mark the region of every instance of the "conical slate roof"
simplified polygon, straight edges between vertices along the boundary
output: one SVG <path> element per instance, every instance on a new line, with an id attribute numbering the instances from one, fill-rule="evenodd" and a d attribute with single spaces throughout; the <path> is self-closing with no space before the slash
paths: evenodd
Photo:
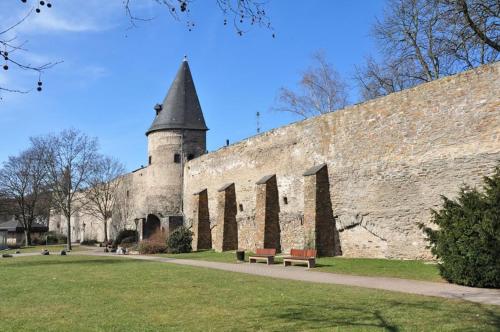
<path id="1" fill-rule="evenodd" d="M 147 136 L 152 132 L 162 130 L 176 129 L 209 130 L 207 129 L 201 108 L 192 77 L 188 63 L 186 59 L 184 59 L 168 92 L 161 106 L 161 110 L 157 108 L 157 114 L 150 128 L 146 133 Z"/>

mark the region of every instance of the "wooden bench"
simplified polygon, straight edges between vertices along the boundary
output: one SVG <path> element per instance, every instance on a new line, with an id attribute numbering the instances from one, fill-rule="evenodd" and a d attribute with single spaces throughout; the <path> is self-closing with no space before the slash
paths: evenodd
<path id="1" fill-rule="evenodd" d="M 314 268 L 316 259 L 317 251 L 313 249 L 291 249 L 290 256 L 284 257 L 283 260 L 284 266 L 289 266 L 293 264 L 291 263 L 307 263 L 309 269 L 310 268 Z"/>
<path id="2" fill-rule="evenodd" d="M 259 260 L 265 260 L 268 266 L 269 265 L 274 264 L 274 257 L 276 254 L 276 249 L 264 249 L 258 248 L 260 249 L 256 249 L 256 254 L 249 257 L 249 263 L 256 263 L 258 259 Z"/>

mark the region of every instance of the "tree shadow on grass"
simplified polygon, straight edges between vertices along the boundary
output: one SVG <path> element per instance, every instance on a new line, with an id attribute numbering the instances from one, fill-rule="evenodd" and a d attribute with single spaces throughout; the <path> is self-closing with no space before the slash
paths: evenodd
<path id="1" fill-rule="evenodd" d="M 345 306 L 314 304 L 294 304 L 283 307 L 282 305 L 279 313 L 275 313 L 270 315 L 269 319 L 277 319 L 294 324 L 293 328 L 321 329 L 328 328 L 350 327 L 367 328 L 379 328 L 394 332 L 400 331 L 400 327 L 390 322 L 389 319 L 385 318 L 380 310 L 371 310 L 365 307 L 359 306 Z M 262 307 L 264 313 L 269 311 Z"/>
<path id="2" fill-rule="evenodd" d="M 430 318 L 437 310 L 449 308 L 453 308 L 453 316 L 450 316 L 450 319 L 458 319 L 461 317 L 474 316 L 475 319 L 481 315 L 487 318 L 485 320 L 490 325 L 495 328 L 496 331 L 500 331 L 500 310 L 495 311 L 490 308 L 495 306 L 493 305 L 487 305 L 476 302 L 465 301 L 457 296 L 456 300 L 475 306 L 477 309 L 477 313 L 471 312 L 470 307 L 464 307 L 464 310 L 457 311 L 457 307 L 451 302 L 446 304 L 442 304 L 434 302 L 424 301 L 420 301 L 415 303 L 411 303 L 396 301 L 391 301 L 391 307 L 397 307 L 402 306 L 409 309 L 412 308 L 422 310 L 422 309 L 427 310 Z"/>
<path id="3" fill-rule="evenodd" d="M 500 331 L 500 313 L 492 310 L 479 303 L 474 302 L 473 304 L 486 315 L 491 322 L 497 327 L 496 331 Z"/>
<path id="4" fill-rule="evenodd" d="M 393 332 L 403 329 L 414 328 L 420 329 L 424 327 L 418 325 L 418 319 L 423 316 L 433 317 L 437 310 L 444 310 L 453 308 L 453 317 L 448 317 L 452 320 L 459 317 L 484 315 L 483 322 L 498 329 L 500 325 L 500 314 L 483 305 L 476 303 L 479 313 L 470 313 L 470 307 L 466 307 L 457 313 L 457 308 L 451 304 L 428 301 L 406 302 L 398 301 L 385 301 L 381 300 L 379 308 L 369 305 L 343 304 L 339 305 L 322 303 L 314 304 L 294 303 L 289 304 L 275 303 L 256 307 L 262 314 L 261 319 L 264 315 L 269 320 L 279 319 L 285 324 L 290 323 L 292 331 L 295 328 L 320 329 L 347 328 L 357 327 L 361 329 L 378 328 Z M 395 312 L 401 312 L 403 317 L 416 310 L 421 312 L 415 314 L 414 321 L 418 326 L 409 326 L 409 321 L 394 322 Z M 280 308 L 278 312 L 269 309 L 270 306 Z M 388 318 L 388 313 L 393 318 Z"/>

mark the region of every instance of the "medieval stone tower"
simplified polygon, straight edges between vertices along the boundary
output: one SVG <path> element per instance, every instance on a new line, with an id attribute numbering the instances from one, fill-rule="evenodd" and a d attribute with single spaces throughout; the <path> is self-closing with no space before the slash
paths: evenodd
<path id="1" fill-rule="evenodd" d="M 145 188 L 148 188 L 146 196 L 145 208 L 147 215 L 143 228 L 143 238 L 149 237 L 150 233 L 157 229 L 161 223 L 164 229 L 171 230 L 183 223 L 183 170 L 185 162 L 194 158 L 198 157 L 206 152 L 206 133 L 207 129 L 187 59 L 184 59 L 168 92 L 162 104 L 158 104 L 154 107 L 156 115 L 152 124 L 146 133 L 148 140 L 148 159 L 147 176 L 143 179 Z"/>

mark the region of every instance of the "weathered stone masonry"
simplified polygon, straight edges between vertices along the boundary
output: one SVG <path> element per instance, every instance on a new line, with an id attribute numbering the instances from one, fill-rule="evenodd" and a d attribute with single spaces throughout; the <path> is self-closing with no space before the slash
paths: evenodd
<path id="1" fill-rule="evenodd" d="M 404 258 L 430 258 L 424 237 L 416 223 L 430 221 L 430 209 L 440 207 L 440 194 L 454 197 L 460 184 L 478 185 L 484 175 L 489 174 L 500 158 L 500 64 L 496 63 L 344 109 L 267 132 L 189 161 L 184 168 L 184 197 L 193 197 L 193 193 L 207 188 L 209 212 L 214 235 L 219 232 L 221 220 L 217 206 L 217 190 L 226 183 L 234 183 L 237 209 L 237 247 L 251 250 L 262 243 L 262 202 L 258 198 L 260 187 L 255 183 L 264 176 L 275 173 L 277 183 L 280 242 L 282 251 L 287 252 L 293 247 L 303 247 L 307 245 L 310 222 L 308 202 L 311 189 L 318 193 L 303 173 L 312 167 L 326 163 L 332 215 L 320 209 L 326 205 L 316 203 L 314 220 L 317 229 L 323 220 L 336 216 L 335 223 L 329 221 L 326 225 L 329 239 L 333 225 L 333 240 L 337 245 L 336 252 L 346 256 Z M 184 199 L 185 218 L 188 224 L 192 222 L 193 199 Z M 315 234 L 315 242 L 322 236 L 320 231 Z"/>
<path id="2" fill-rule="evenodd" d="M 193 245 L 195 249 L 214 248 L 219 251 L 239 248 L 252 250 L 258 247 L 272 247 L 286 253 L 292 248 L 314 247 L 323 255 L 339 254 L 358 257 L 430 258 L 423 235 L 417 224 L 430 222 L 430 208 L 440 207 L 440 194 L 453 197 L 463 183 L 478 185 L 484 176 L 492 172 L 500 157 L 500 64 L 496 63 L 341 110 L 282 127 L 206 154 L 206 126 L 188 63 L 184 60 L 163 102 L 154 107 L 155 115 L 152 125 L 147 131 L 148 143 L 147 165 L 122 177 L 120 204 L 115 207 L 109 230 L 110 239 L 122 228 L 137 228 L 143 240 L 160 228 L 169 233 L 183 222 L 192 228 L 195 234 Z M 81 211 L 72 218 L 72 233 L 75 240 L 104 239 L 102 224 Z M 55 213 L 50 219 L 49 229 L 65 233 L 65 221 Z"/>
<path id="3" fill-rule="evenodd" d="M 223 251 L 238 249 L 238 230 L 236 220 L 237 209 L 236 205 L 235 188 L 234 183 L 228 183 L 218 190 L 217 203 L 217 218 L 218 232 L 215 243 L 215 250 L 220 252 Z"/>
<path id="4" fill-rule="evenodd" d="M 280 236 L 279 213 L 279 200 L 278 189 L 275 175 L 268 175 L 256 182 L 256 208 L 255 221 L 256 225 L 255 242 L 255 248 L 273 248 L 280 252 Z"/>
<path id="5" fill-rule="evenodd" d="M 327 166 L 325 163 L 311 168 L 304 173 L 305 178 L 304 189 L 304 235 L 306 239 L 306 246 L 317 249 L 318 255 L 323 256 L 332 256 L 341 254 L 340 250 L 336 250 L 336 245 L 335 236 L 339 237 L 336 231 L 335 223 L 329 190 L 330 190 Z"/>
<path id="6" fill-rule="evenodd" d="M 208 205 L 208 200 L 207 191 L 206 189 L 199 192 L 194 195 L 195 203 L 194 202 L 193 221 L 192 227 L 193 229 L 193 244 L 192 246 L 194 251 L 205 249 L 212 249 L 212 239 L 210 225 L 210 219 Z"/>

